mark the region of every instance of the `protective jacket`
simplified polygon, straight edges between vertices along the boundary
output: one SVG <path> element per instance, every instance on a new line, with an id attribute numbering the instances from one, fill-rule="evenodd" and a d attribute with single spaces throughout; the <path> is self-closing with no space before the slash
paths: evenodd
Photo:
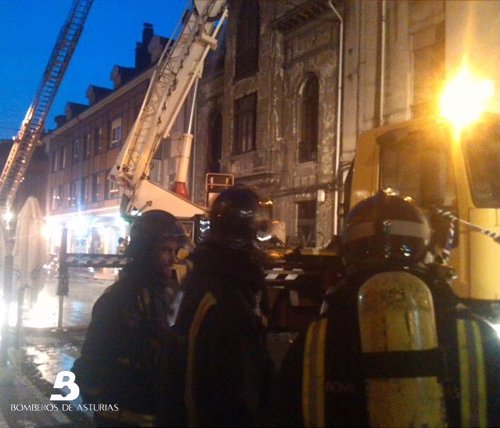
<path id="1" fill-rule="evenodd" d="M 328 309 L 324 317 L 314 323 L 292 345 L 281 367 L 273 410 L 276 426 L 368 426 L 367 378 L 386 377 L 436 376 L 442 386 L 448 426 L 500 426 L 500 348 L 498 338 L 490 327 L 461 305 L 445 281 L 424 274 L 420 277 L 427 283 L 433 296 L 439 347 L 438 351 L 427 354 L 425 362 L 412 360 L 413 354 L 395 356 L 394 360 L 386 358 L 371 363 L 364 358 L 361 351 L 357 305 L 357 291 L 367 277 L 349 277 L 329 298 Z"/>
<path id="2" fill-rule="evenodd" d="M 113 425 L 120 426 L 152 426 L 159 401 L 157 380 L 161 354 L 168 341 L 169 332 L 168 317 L 172 298 L 168 295 L 171 289 L 165 281 L 155 277 L 135 266 L 129 266 L 118 281 L 108 288 L 96 302 L 93 309 L 91 322 L 81 352 L 72 369 L 84 400 L 89 403 L 117 404 L 120 412 L 97 412 L 97 418 L 112 419 Z"/>
<path id="3" fill-rule="evenodd" d="M 271 365 L 265 345 L 265 312 L 264 276 L 258 260 L 251 251 L 231 248 L 223 243 L 209 240 L 201 243 L 192 255 L 194 269 L 189 273 L 184 286 L 184 295 L 174 329 L 185 341 L 184 355 L 166 373 L 170 387 L 164 394 L 165 413 L 159 422 L 164 425 L 217 426 L 258 426 L 263 423 L 263 415 L 266 409 L 268 380 Z M 178 381 L 173 383 L 176 375 Z"/>

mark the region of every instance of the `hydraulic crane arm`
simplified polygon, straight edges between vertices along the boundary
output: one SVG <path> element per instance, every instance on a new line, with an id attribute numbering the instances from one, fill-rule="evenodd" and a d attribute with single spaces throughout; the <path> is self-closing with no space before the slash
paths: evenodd
<path id="1" fill-rule="evenodd" d="M 7 209 L 12 205 L 19 187 L 22 181 L 35 149 L 43 132 L 46 118 L 69 63 L 78 41 L 93 0 L 74 0 L 67 18 L 61 30 L 43 75 L 42 80 L 33 102 L 28 111 L 17 135 L 0 177 L 0 207 Z"/>
<path id="2" fill-rule="evenodd" d="M 204 62 L 209 50 L 216 48 L 216 37 L 227 14 L 226 0 L 194 0 L 193 8 L 184 16 L 182 28 L 179 35 L 172 38 L 174 42 L 166 46 L 156 67 L 140 111 L 113 168 L 108 178 L 118 184 L 124 191 L 125 197 L 130 199 L 124 210 L 129 213 L 134 207 L 141 210 L 146 207 L 133 199 L 145 199 L 141 189 L 147 188 L 149 193 L 151 186 L 143 184 L 147 179 L 151 159 L 163 139 L 167 138 L 182 106 L 194 83 L 201 75 Z M 161 189 L 171 194 L 171 198 L 175 198 L 174 193 Z M 150 194 L 145 202 L 151 202 Z M 193 213 L 201 213 L 198 207 Z"/>

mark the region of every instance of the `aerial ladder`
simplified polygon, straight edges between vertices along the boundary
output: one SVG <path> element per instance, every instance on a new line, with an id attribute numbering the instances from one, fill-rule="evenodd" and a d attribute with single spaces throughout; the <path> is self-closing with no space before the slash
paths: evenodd
<path id="1" fill-rule="evenodd" d="M 121 210 L 125 216 L 154 209 L 167 211 L 180 218 L 188 219 L 204 213 L 204 209 L 188 200 L 185 186 L 189 164 L 192 137 L 189 133 L 185 134 L 182 143 L 182 152 L 178 166 L 175 193 L 154 184 L 147 179 L 151 161 L 161 142 L 169 137 L 170 132 L 183 105 L 194 84 L 201 76 L 205 59 L 209 51 L 216 48 L 218 34 L 227 15 L 226 0 L 194 0 L 192 7 L 187 10 L 178 28 L 166 46 L 156 66 L 138 116 L 130 132 L 108 177 L 122 189 L 123 195 Z"/>
<path id="2" fill-rule="evenodd" d="M 15 199 L 16 194 L 23 179 L 35 149 L 39 144 L 40 138 L 44 130 L 44 125 L 57 91 L 62 80 L 83 29 L 85 21 L 92 4 L 93 0 L 74 0 L 67 18 L 61 30 L 45 70 L 39 87 L 34 100 L 28 110 L 17 135 L 14 139 L 13 145 L 0 176 L 0 206 L 5 212 L 9 211 Z"/>
<path id="3" fill-rule="evenodd" d="M 0 210 L 4 214 L 9 214 L 18 190 L 22 182 L 34 152 L 44 131 L 44 125 L 54 99 L 81 34 L 93 0 L 74 0 L 69 13 L 61 29 L 45 70 L 34 100 L 28 110 L 17 134 L 13 139 L 13 145 L 7 159 L 0 177 Z M 4 271 L 4 304 L 7 309 L 3 317 L 3 324 L 2 339 L 0 343 L 0 367 L 6 365 L 8 348 L 8 323 L 12 290 L 13 255 L 9 253 L 5 256 Z"/>

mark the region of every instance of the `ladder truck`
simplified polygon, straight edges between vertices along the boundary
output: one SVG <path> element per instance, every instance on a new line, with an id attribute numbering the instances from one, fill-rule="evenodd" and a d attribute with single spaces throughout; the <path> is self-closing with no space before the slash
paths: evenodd
<path id="1" fill-rule="evenodd" d="M 9 212 L 15 199 L 16 194 L 22 182 L 30 161 L 44 130 L 44 125 L 54 99 L 81 34 L 93 0 L 74 0 L 67 18 L 60 31 L 59 35 L 44 72 L 34 100 L 27 112 L 20 129 L 14 140 L 13 145 L 0 176 L 0 207 L 5 213 Z"/>
<path id="2" fill-rule="evenodd" d="M 181 159 L 178 166 L 175 193 L 154 184 L 147 178 L 152 158 L 162 141 L 168 137 L 182 106 L 196 81 L 201 77 L 204 61 L 210 49 L 215 49 L 217 42 L 217 36 L 227 15 L 226 0 L 194 0 L 192 7 L 184 14 L 182 27 L 166 46 L 157 64 L 138 116 L 108 177 L 122 189 L 123 195 L 121 207 L 122 215 L 130 215 L 151 210 L 164 210 L 181 219 L 190 219 L 197 215 L 204 215 L 204 208 L 193 203 L 187 199 L 186 183 L 192 139 L 192 135 L 188 133 L 184 134 Z"/>
<path id="3" fill-rule="evenodd" d="M 28 110 L 18 133 L 14 138 L 13 145 L 7 159 L 0 177 L 0 211 L 5 216 L 9 214 L 19 188 L 22 182 L 36 147 L 40 144 L 40 138 L 44 130 L 44 125 L 52 104 L 81 34 L 93 0 L 74 0 L 66 20 L 61 29 L 45 70 L 34 100 Z M 6 310 L 3 316 L 3 324 L 2 339 L 0 343 L 0 365 L 6 364 L 8 347 L 8 323 L 12 290 L 12 279 L 13 257 L 10 253 L 5 256 L 4 275 L 4 293 L 3 297 Z"/>

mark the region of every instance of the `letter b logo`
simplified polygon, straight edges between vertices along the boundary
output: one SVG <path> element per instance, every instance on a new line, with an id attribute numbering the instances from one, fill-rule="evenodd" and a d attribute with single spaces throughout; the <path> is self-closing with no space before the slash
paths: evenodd
<path id="1" fill-rule="evenodd" d="M 80 390 L 78 386 L 75 382 L 75 373 L 68 371 L 62 371 L 57 374 L 54 384 L 54 388 L 61 389 L 67 387 L 70 391 L 65 397 L 61 394 L 51 394 L 50 399 L 52 401 L 70 401 L 76 399 L 79 395 Z"/>

